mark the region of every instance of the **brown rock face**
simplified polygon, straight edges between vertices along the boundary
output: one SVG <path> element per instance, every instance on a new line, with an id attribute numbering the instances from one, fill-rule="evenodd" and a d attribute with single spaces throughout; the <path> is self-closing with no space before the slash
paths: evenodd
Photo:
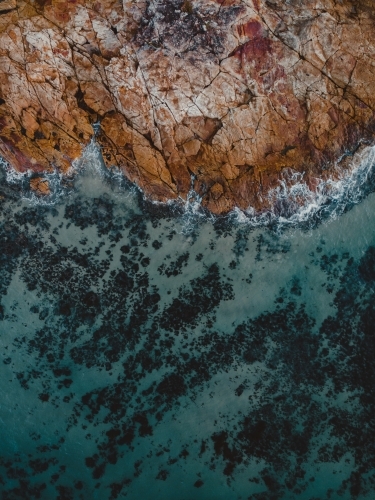
<path id="1" fill-rule="evenodd" d="M 0 0 L 0 12 L 9 11 L 7 10 L 15 9 L 16 7 L 16 0 Z"/>
<path id="2" fill-rule="evenodd" d="M 203 198 L 203 205 L 215 213 L 224 213 L 236 206 L 245 210 L 250 204 L 258 210 L 268 205 L 267 192 L 278 184 L 282 170 L 289 169 L 305 172 L 307 182 L 316 186 L 315 178 L 333 175 L 334 165 L 345 167 L 345 157 L 353 153 L 361 142 L 373 142 L 375 127 L 375 14 L 371 1 L 299 0 L 158 0 L 154 1 L 112 0 L 0 0 L 0 153 L 16 170 L 49 171 L 55 168 L 65 173 L 93 136 L 93 123 L 101 122 L 97 139 L 107 165 L 117 165 L 152 198 L 160 201 L 181 197 L 185 200 L 194 174 L 194 188 Z"/>
<path id="3" fill-rule="evenodd" d="M 32 191 L 33 191 L 40 196 L 47 196 L 51 193 L 49 185 L 48 180 L 41 177 L 35 177 L 30 180 L 30 187 Z"/>

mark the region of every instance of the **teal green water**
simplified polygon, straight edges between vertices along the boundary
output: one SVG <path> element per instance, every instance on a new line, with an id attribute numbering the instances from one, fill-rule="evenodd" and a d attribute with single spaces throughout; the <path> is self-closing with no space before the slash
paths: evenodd
<path id="1" fill-rule="evenodd" d="M 212 221 L 189 206 L 187 211 L 146 203 L 138 192 L 113 175 L 105 175 L 97 163 L 84 169 L 70 186 L 57 186 L 54 202 L 39 203 L 22 189 L 22 179 L 15 185 L 2 176 L 0 191 L 0 347 L 0 490 L 2 499 L 80 499 L 179 500 L 374 499 L 375 491 L 374 399 L 375 395 L 375 196 L 372 170 L 366 170 L 366 181 L 353 186 L 350 199 L 337 192 L 316 211 L 288 218 L 280 212 L 240 224 L 236 216 Z"/>

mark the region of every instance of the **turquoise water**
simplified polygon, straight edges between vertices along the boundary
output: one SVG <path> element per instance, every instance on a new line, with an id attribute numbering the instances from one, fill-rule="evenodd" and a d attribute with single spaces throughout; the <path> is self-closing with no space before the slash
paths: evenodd
<path id="1" fill-rule="evenodd" d="M 79 499 L 180 500 L 373 499 L 375 494 L 374 371 L 375 343 L 375 202 L 373 169 L 367 168 L 365 182 L 352 181 L 312 210 L 290 216 L 283 198 L 277 212 L 239 223 L 239 216 L 212 220 L 191 204 L 185 209 L 146 203 L 140 193 L 117 175 L 104 172 L 93 155 L 75 178 L 63 185 L 56 180 L 54 197 L 41 203 L 26 191 L 20 178 L 15 184 L 3 170 L 0 186 L 1 271 L 0 276 L 0 490 L 2 499 Z"/>

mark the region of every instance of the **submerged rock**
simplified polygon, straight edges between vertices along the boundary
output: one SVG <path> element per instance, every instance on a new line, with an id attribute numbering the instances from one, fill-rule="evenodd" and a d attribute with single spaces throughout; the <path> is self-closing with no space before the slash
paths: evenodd
<path id="1" fill-rule="evenodd" d="M 52 171 L 52 165 L 65 173 L 94 135 L 93 124 L 101 122 L 97 137 L 106 165 L 119 165 L 131 182 L 136 182 L 150 198 L 160 201 L 187 197 L 193 176 L 195 190 L 202 199 L 202 204 L 214 213 L 224 213 L 236 206 L 245 210 L 250 205 L 259 210 L 271 203 L 266 194 L 277 186 L 285 171 L 304 171 L 307 184 L 316 187 L 319 178 L 337 175 L 337 166 L 347 168 L 345 158 L 353 154 L 361 143 L 372 142 L 375 125 L 374 15 L 370 1 L 330 0 L 303 2 L 296 0 L 286 3 L 279 0 L 172 1 L 166 0 L 137 2 L 112 0 L 63 2 L 51 0 L 2 0 L 0 5 L 0 153 L 17 171 Z"/>
<path id="2" fill-rule="evenodd" d="M 47 196 L 51 194 L 50 188 L 48 180 L 42 177 L 35 177 L 30 180 L 30 189 L 40 196 Z"/>

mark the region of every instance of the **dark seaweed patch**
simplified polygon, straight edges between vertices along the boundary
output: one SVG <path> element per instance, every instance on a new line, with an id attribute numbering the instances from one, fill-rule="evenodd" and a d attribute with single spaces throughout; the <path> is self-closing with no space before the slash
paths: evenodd
<path id="1" fill-rule="evenodd" d="M 234 298 L 231 285 L 220 280 L 220 276 L 219 267 L 213 263 L 202 277 L 191 281 L 189 287 L 184 287 L 180 289 L 178 297 L 173 300 L 171 305 L 164 310 L 159 324 L 162 328 L 176 332 L 176 333 L 186 325 L 195 325 L 201 316 L 213 310 L 219 305 L 222 300 L 228 300 Z"/>
<path id="2" fill-rule="evenodd" d="M 122 229 L 121 225 L 117 223 L 113 215 L 113 202 L 108 199 L 104 194 L 101 197 L 92 199 L 76 200 L 72 203 L 66 206 L 65 211 L 65 218 L 73 223 L 82 230 L 90 226 L 95 225 L 97 228 L 99 236 L 110 233 L 114 233 L 116 238 L 118 231 Z"/>

